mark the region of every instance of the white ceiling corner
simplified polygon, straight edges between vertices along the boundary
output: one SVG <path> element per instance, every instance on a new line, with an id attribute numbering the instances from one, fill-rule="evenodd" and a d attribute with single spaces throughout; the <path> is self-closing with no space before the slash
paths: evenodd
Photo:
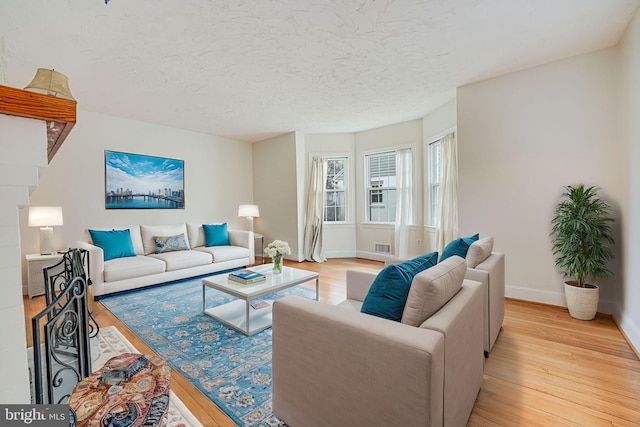
<path id="1" fill-rule="evenodd" d="M 455 96 L 455 87 L 518 70 L 616 45 L 640 4 L 640 0 L 251 0 L 224 1 L 112 0 L 107 4 L 102 0 L 0 0 L 0 83 L 16 87 L 26 87 L 38 67 L 54 68 L 67 75 L 79 109 L 249 141 L 253 141 L 290 131 L 307 133 L 354 132 L 421 117 Z"/>

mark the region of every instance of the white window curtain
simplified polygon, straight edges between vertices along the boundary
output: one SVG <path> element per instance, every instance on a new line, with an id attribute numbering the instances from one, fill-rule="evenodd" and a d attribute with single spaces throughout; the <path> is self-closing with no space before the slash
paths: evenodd
<path id="1" fill-rule="evenodd" d="M 396 211 L 395 234 L 395 254 L 397 258 L 406 259 L 409 257 L 409 226 L 412 222 L 412 214 L 413 210 L 412 199 L 412 150 L 408 149 L 402 149 L 397 151 L 396 160 L 396 175 L 397 179 L 396 192 Z"/>
<path id="2" fill-rule="evenodd" d="M 326 261 L 323 248 L 323 218 L 324 212 L 325 190 L 327 175 L 327 159 L 322 157 L 314 157 L 312 160 L 306 212 L 304 230 L 304 256 L 307 261 L 323 262 Z"/>
<path id="3" fill-rule="evenodd" d="M 438 226 L 436 237 L 437 250 L 441 253 L 447 244 L 458 237 L 458 205 L 457 182 L 458 176 L 457 153 L 457 145 L 455 135 L 453 132 L 441 138 L 441 168 L 439 198 Z"/>

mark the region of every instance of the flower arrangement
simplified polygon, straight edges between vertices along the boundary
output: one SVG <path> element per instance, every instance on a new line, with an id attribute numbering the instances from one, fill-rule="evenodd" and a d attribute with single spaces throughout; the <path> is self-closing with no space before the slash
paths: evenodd
<path id="1" fill-rule="evenodd" d="M 282 273 L 282 255 L 287 255 L 291 253 L 291 249 L 288 243 L 280 240 L 275 240 L 267 245 L 264 251 L 265 255 L 273 259 L 274 266 L 273 267 L 273 273 Z"/>

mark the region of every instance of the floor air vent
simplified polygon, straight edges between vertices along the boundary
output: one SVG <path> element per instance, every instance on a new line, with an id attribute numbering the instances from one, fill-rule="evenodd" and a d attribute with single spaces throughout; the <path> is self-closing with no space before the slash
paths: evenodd
<path id="1" fill-rule="evenodd" d="M 375 252 L 384 253 L 390 253 L 390 244 L 386 243 L 375 243 Z"/>

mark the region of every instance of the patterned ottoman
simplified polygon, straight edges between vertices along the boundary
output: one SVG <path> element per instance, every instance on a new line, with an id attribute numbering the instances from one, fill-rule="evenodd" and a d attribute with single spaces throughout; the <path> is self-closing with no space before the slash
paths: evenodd
<path id="1" fill-rule="evenodd" d="M 112 358 L 99 370 L 80 382 L 75 386 L 68 403 L 76 414 L 78 427 L 91 426 L 135 427 L 144 426 L 162 426 L 169 403 L 170 383 L 170 368 L 164 360 L 154 355 L 126 353 Z"/>

